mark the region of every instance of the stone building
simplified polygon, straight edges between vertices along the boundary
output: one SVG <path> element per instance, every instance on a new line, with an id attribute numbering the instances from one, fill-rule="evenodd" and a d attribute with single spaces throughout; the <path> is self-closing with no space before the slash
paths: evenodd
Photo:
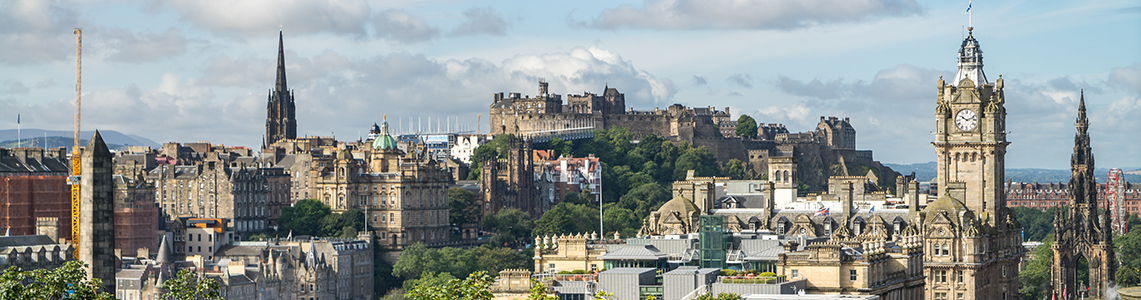
<path id="1" fill-rule="evenodd" d="M 1068 182 L 1030 183 L 1008 182 L 1005 189 L 1008 207 L 1026 207 L 1038 209 L 1044 212 L 1048 209 L 1054 207 L 1060 207 L 1070 204 L 1069 193 L 1069 186 Z M 1141 188 L 1133 183 L 1125 183 L 1123 193 L 1124 201 L 1120 203 L 1124 212 L 1128 214 L 1141 214 Z M 1105 183 L 1097 183 L 1097 203 L 1105 203 L 1106 191 Z"/>
<path id="2" fill-rule="evenodd" d="M 540 215 L 549 210 L 555 205 L 562 202 L 564 197 L 569 193 L 577 194 L 584 190 L 588 191 L 592 201 L 596 200 L 601 191 L 602 177 L 602 169 L 599 158 L 590 155 L 585 158 L 574 158 L 562 157 L 550 160 L 535 161 L 542 164 L 537 166 L 540 178 L 537 182 L 542 195 L 538 209 Z"/>
<path id="3" fill-rule="evenodd" d="M 333 157 L 321 157 L 314 160 L 315 166 L 308 170 L 316 198 L 330 206 L 335 213 L 354 209 L 363 211 L 381 243 L 392 249 L 401 249 L 416 242 L 423 242 L 428 245 L 449 241 L 447 190 L 453 181 L 447 169 L 430 157 L 414 150 L 408 153 L 400 150 L 394 138 L 389 134 L 388 124 L 385 120 L 381 126 L 381 134 L 364 149 L 359 149 L 359 159 L 351 148 L 338 149 Z"/>
<path id="4" fill-rule="evenodd" d="M 1069 205 L 1055 213 L 1054 224 L 1055 241 L 1052 247 L 1053 253 L 1053 262 L 1051 266 L 1051 274 L 1053 293 L 1059 295 L 1064 299 L 1076 299 L 1080 295 L 1094 299 L 1108 298 L 1107 291 L 1114 284 L 1117 262 L 1115 254 L 1114 235 L 1110 215 L 1105 208 L 1099 208 L 1097 196 L 1099 188 L 1094 174 L 1095 166 L 1088 130 L 1089 124 L 1087 119 L 1083 93 L 1078 110 L 1078 116 L 1076 121 L 1077 133 L 1075 137 L 1074 153 L 1071 158 L 1071 179 L 1068 185 Z M 1083 258 L 1087 260 L 1089 282 L 1079 282 L 1077 272 L 1081 266 L 1079 262 Z M 1089 287 L 1084 295 L 1080 289 L 1083 285 Z"/>
<path id="5" fill-rule="evenodd" d="M 561 271 L 586 270 L 596 271 L 604 266 L 601 256 L 607 253 L 608 244 L 599 242 L 597 233 L 591 234 L 578 234 L 551 236 L 535 237 L 534 273 L 555 273 Z"/>
<path id="6" fill-rule="evenodd" d="M 894 241 L 879 239 L 867 239 L 849 236 L 832 239 L 828 241 L 808 243 L 802 250 L 798 250 L 799 242 L 791 241 L 784 244 L 784 252 L 778 255 L 776 274 L 786 276 L 790 280 L 805 279 L 806 283 L 805 293 L 812 294 L 877 295 L 882 299 L 924 299 L 923 241 L 921 236 L 904 237 Z"/>
<path id="7" fill-rule="evenodd" d="M 926 239 L 925 263 L 928 289 L 925 299 L 1016 299 L 1018 291 L 1018 264 L 1025 251 L 1021 239 L 1022 227 L 1007 207 L 1004 186 L 1004 159 L 1007 145 L 1005 99 L 1002 76 L 992 84 L 987 79 L 983 71 L 982 50 L 971 32 L 963 42 L 959 51 L 958 70 L 953 82 L 947 83 L 940 79 L 937 86 L 935 142 L 938 168 L 936 182 L 940 190 L 938 199 L 928 205 L 919 215 L 920 231 Z"/>
<path id="8" fill-rule="evenodd" d="M 115 247 L 120 250 L 120 257 L 134 257 L 139 254 L 139 249 L 146 249 L 152 251 L 159 248 L 159 232 L 160 212 L 155 200 L 155 189 L 142 178 L 131 178 L 115 174 L 113 178 L 115 184 L 114 203 L 115 227 Z"/>
<path id="9" fill-rule="evenodd" d="M 46 235 L 23 235 L 21 236 L 0 236 L 0 269 L 6 269 L 14 266 L 26 271 L 42 269 L 53 269 L 68 261 L 75 260 L 73 244 L 61 242 Z"/>
<path id="10" fill-rule="evenodd" d="M 145 179 L 155 187 L 156 202 L 170 217 L 223 218 L 231 220 L 236 232 L 242 234 L 273 229 L 282 207 L 290 204 L 290 176 L 283 169 L 263 167 L 250 155 L 247 148 L 232 148 L 204 143 L 188 144 L 194 147 L 184 147 L 174 142 L 164 147 L 164 157 L 174 157 L 173 161 L 161 164 L 148 171 Z"/>
<path id="11" fill-rule="evenodd" d="M 60 223 L 55 234 L 59 239 L 72 240 L 72 222 L 70 189 L 66 182 L 67 178 L 70 174 L 70 163 L 67 148 L 60 148 L 47 150 L 40 148 L 18 148 L 14 149 L 0 148 L 0 229 L 11 235 L 30 235 L 37 234 L 36 225 L 36 218 L 57 218 Z"/>
<path id="12" fill-rule="evenodd" d="M 480 179 L 481 197 L 483 204 L 483 215 L 493 214 L 504 208 L 516 208 L 529 214 L 537 220 L 543 212 L 539 188 L 536 184 L 536 174 L 533 158 L 534 154 L 529 141 L 516 137 L 512 137 L 505 153 L 500 153 L 500 157 L 488 157 L 482 162 Z"/>
<path id="13" fill-rule="evenodd" d="M 217 250 L 214 257 L 193 255 L 183 262 L 176 262 L 165 239 L 155 260 L 136 260 L 118 273 L 117 278 L 123 285 L 116 294 L 119 299 L 158 299 L 164 291 L 154 288 L 181 269 L 189 270 L 206 278 L 218 282 L 220 295 L 226 299 L 335 299 L 339 300 L 358 299 L 373 299 L 373 251 L 370 233 L 366 232 L 354 239 L 321 239 L 315 238 L 295 239 L 291 238 L 252 242 L 237 242 Z"/>

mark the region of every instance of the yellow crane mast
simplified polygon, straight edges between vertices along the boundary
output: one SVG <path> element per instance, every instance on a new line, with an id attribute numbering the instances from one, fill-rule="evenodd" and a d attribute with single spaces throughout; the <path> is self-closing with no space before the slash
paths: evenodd
<path id="1" fill-rule="evenodd" d="M 81 172 L 80 131 L 81 80 L 82 42 L 82 28 L 76 28 L 74 32 L 76 36 L 76 75 L 75 90 L 74 143 L 71 156 L 72 170 L 72 175 L 68 180 L 71 187 L 71 228 L 73 248 L 77 257 L 80 241 L 80 208 L 81 186 L 79 180 Z"/>

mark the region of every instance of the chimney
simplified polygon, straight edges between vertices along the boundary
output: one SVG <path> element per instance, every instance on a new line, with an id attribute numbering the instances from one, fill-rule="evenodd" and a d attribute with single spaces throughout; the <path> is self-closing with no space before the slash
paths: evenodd
<path id="1" fill-rule="evenodd" d="M 917 181 L 913 180 L 908 183 L 908 193 L 907 195 L 909 207 L 909 218 L 914 219 L 918 214 L 920 204 L 919 197 L 919 185 Z"/>

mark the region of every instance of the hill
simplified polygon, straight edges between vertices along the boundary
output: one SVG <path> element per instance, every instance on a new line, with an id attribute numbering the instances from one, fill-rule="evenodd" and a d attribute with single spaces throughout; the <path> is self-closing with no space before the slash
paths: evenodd
<path id="1" fill-rule="evenodd" d="M 1037 182 L 1041 183 L 1054 182 L 1069 182 L 1071 170 L 1028 168 L 1008 168 L 1006 171 L 1006 177 L 1015 182 Z M 909 174 L 915 171 L 918 181 L 934 181 L 938 165 L 934 162 L 927 162 L 928 163 L 905 164 L 896 164 L 884 163 L 901 174 Z M 1105 183 L 1109 169 L 1107 168 L 1096 168 L 1095 173 L 1098 183 Z M 1141 183 L 1141 173 L 1137 172 L 1127 172 L 1125 175 L 1126 181 L 1134 183 Z M 1123 168 L 1123 170 L 1131 170 L 1136 168 Z"/>
<path id="2" fill-rule="evenodd" d="M 27 147 L 43 147 L 45 144 L 45 136 L 47 148 L 61 147 L 66 147 L 70 148 L 73 144 L 73 132 L 68 131 L 33 129 L 23 129 L 20 133 L 22 140 L 21 145 Z M 100 130 L 101 135 L 110 148 L 115 149 L 120 149 L 130 145 L 141 146 L 149 146 L 153 148 L 158 148 L 162 145 L 147 138 L 135 135 L 130 135 L 111 130 Z M 0 147 L 14 148 L 16 144 L 17 134 L 17 130 L 11 129 L 0 130 Z M 80 137 L 84 142 L 81 143 L 86 146 L 86 140 L 92 136 L 95 131 L 81 131 Z"/>

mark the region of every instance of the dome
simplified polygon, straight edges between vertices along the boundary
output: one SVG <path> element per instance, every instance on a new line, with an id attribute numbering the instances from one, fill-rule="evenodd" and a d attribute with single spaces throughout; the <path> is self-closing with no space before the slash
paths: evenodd
<path id="1" fill-rule="evenodd" d="M 381 123 L 380 130 L 380 135 L 375 138 L 373 142 L 373 149 L 392 150 L 397 149 L 397 143 L 393 137 L 389 134 L 388 125 L 387 121 L 385 120 Z"/>
<path id="2" fill-rule="evenodd" d="M 662 205 L 662 207 L 657 211 L 663 214 L 669 213 L 673 211 L 677 211 L 683 215 L 681 216 L 690 216 L 691 213 L 696 212 L 700 212 L 700 210 L 697 206 L 692 203 L 693 202 L 683 196 L 679 195 Z"/>
<path id="3" fill-rule="evenodd" d="M 374 124 L 370 129 L 370 133 L 377 134 L 379 134 L 381 131 L 380 127 L 375 122 Z"/>

